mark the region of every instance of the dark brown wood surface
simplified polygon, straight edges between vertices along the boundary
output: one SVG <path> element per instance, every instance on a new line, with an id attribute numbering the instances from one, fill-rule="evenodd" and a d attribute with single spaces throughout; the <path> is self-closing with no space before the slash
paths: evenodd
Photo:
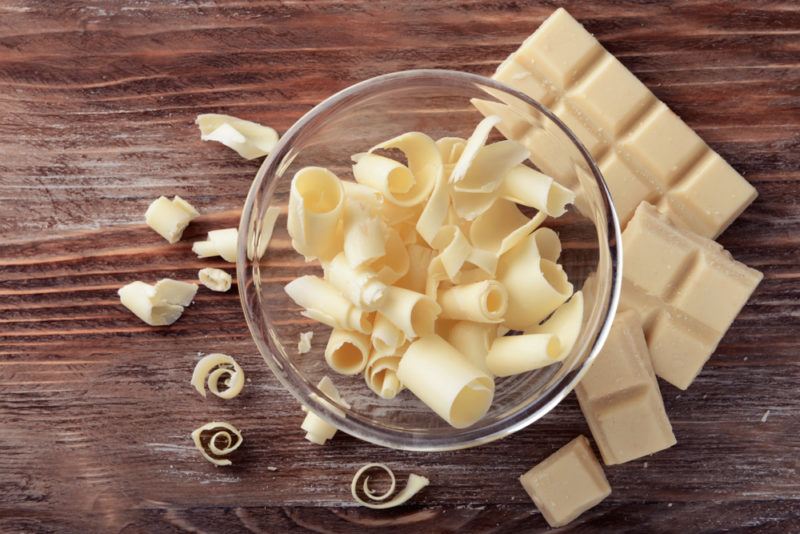
<path id="1" fill-rule="evenodd" d="M 119 305 L 115 290 L 132 279 L 193 278 L 198 268 L 222 263 L 193 259 L 189 243 L 211 228 L 234 224 L 258 162 L 246 162 L 222 146 L 201 143 L 192 119 L 200 112 L 228 112 L 285 130 L 308 109 L 337 90 L 377 74 L 412 68 L 451 68 L 488 75 L 556 7 L 548 2 L 483 1 L 207 2 L 68 2 L 0 1 L 0 531 L 51 532 L 276 532 L 280 531 L 511 532 L 546 530 L 546 525 L 515 478 L 586 428 L 573 395 L 539 423 L 505 440 L 476 449 L 439 454 L 387 451 L 340 434 L 328 447 L 315 447 L 301 438 L 299 408 L 268 371 L 249 337 L 236 294 L 199 293 L 195 303 L 172 328 L 149 329 Z M 649 458 L 606 469 L 614 493 L 564 530 L 576 532 L 800 531 L 800 285 L 800 7 L 795 1 L 702 2 L 563 2 L 567 9 L 758 188 L 759 200 L 719 239 L 738 259 L 765 272 L 765 279 L 698 379 L 686 393 L 661 384 L 678 445 Z M 383 513 L 352 507 L 348 483 L 357 466 L 372 459 L 388 462 L 402 478 L 411 470 L 428 475 L 433 483 L 407 507 Z M 202 401 L 187 383 L 197 354 L 214 350 L 236 355 L 251 377 L 237 401 Z M 184 194 L 206 214 L 189 228 L 182 243 L 170 247 L 141 223 L 148 202 L 160 195 Z M 188 437 L 193 427 L 215 418 L 232 421 L 245 431 L 245 443 L 234 467 L 218 470 L 198 457 Z"/>

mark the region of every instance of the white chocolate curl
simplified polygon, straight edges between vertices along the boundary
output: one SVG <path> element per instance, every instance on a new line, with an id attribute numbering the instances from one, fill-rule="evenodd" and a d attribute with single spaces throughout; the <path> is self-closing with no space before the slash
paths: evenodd
<path id="1" fill-rule="evenodd" d="M 570 353 L 580 333 L 583 324 L 584 308 L 583 292 L 578 290 L 569 301 L 561 306 L 544 322 L 540 325 L 533 326 L 525 330 L 526 334 L 544 333 L 556 335 L 560 341 L 561 351 L 557 359 L 564 360 Z"/>
<path id="2" fill-rule="evenodd" d="M 492 378 L 470 363 L 467 358 L 439 336 L 433 335 L 419 339 L 411 344 L 400 361 L 397 375 L 401 382 L 416 396 L 442 418 L 455 428 L 465 428 L 471 426 L 485 415 L 492 403 L 494 392 L 494 383 Z"/>
<path id="3" fill-rule="evenodd" d="M 376 313 L 373 329 L 371 335 L 371 344 L 379 354 L 389 354 L 394 352 L 406 341 L 405 334 L 387 318 L 380 313 Z"/>
<path id="4" fill-rule="evenodd" d="M 344 254 L 340 253 L 332 259 L 330 263 L 324 264 L 325 279 L 329 282 L 356 306 L 366 311 L 374 311 L 384 299 L 387 286 L 378 277 L 376 273 L 367 267 L 354 268 L 347 260 Z"/>
<path id="5" fill-rule="evenodd" d="M 192 250 L 199 258 L 205 258 L 209 257 L 220 256 L 226 261 L 232 263 L 236 263 L 237 255 L 238 231 L 236 228 L 226 228 L 228 229 L 215 230 L 208 232 L 207 241 L 200 241 L 193 243 Z"/>
<path id="6" fill-rule="evenodd" d="M 565 213 L 567 205 L 575 201 L 575 194 L 569 189 L 556 182 L 550 177 L 523 165 L 518 165 L 504 176 L 499 192 L 501 197 L 515 203 L 534 208 L 553 217 L 559 217 Z"/>
<path id="7" fill-rule="evenodd" d="M 513 168 L 517 166 L 527 159 L 530 153 L 524 145 L 512 140 L 506 140 L 480 147 L 464 176 L 455 182 L 455 189 L 462 191 L 490 193 L 496 191 L 500 186 L 505 175 Z"/>
<path id="8" fill-rule="evenodd" d="M 351 266 L 359 267 L 371 261 L 384 256 L 386 252 L 384 226 L 379 216 L 379 212 L 371 209 L 369 205 L 350 199 L 346 199 L 344 208 L 343 229 L 343 244 L 344 254 Z"/>
<path id="9" fill-rule="evenodd" d="M 197 115 L 196 122 L 201 131 L 201 140 L 206 141 L 216 141 L 234 150 L 245 159 L 253 159 L 269 154 L 278 142 L 278 134 L 274 129 L 257 123 L 226 115 L 213 113 Z"/>
<path id="10" fill-rule="evenodd" d="M 216 466 L 226 466 L 231 465 L 231 461 L 224 457 L 229 455 L 239 448 L 243 441 L 241 432 L 232 425 L 225 422 L 210 422 L 193 431 L 191 436 L 196 448 L 200 451 L 203 457 Z M 204 441 L 203 438 L 204 433 L 211 433 L 211 437 Z"/>
<path id="11" fill-rule="evenodd" d="M 496 324 L 486 323 L 479 323 L 468 321 L 460 321 L 453 324 L 444 337 L 447 341 L 463 355 L 476 367 L 488 375 L 492 375 L 486 363 L 486 358 L 493 341 L 498 335 L 498 328 Z"/>
<path id="12" fill-rule="evenodd" d="M 491 131 L 502 119 L 498 116 L 490 115 L 481 120 L 464 146 L 449 178 L 449 183 L 456 183 L 462 180 L 476 157 L 479 150 L 486 142 Z"/>
<path id="13" fill-rule="evenodd" d="M 171 201 L 163 196 L 153 201 L 149 206 L 145 214 L 145 220 L 147 225 L 172 244 L 180 240 L 183 232 L 190 222 L 194 219 L 199 216 L 199 212 L 190 204 L 176 194 Z"/>
<path id="14" fill-rule="evenodd" d="M 287 229 L 292 241 L 292 246 L 309 261 L 316 258 L 327 261 L 337 254 L 342 249 L 342 239 L 340 227 L 345 197 L 342 184 L 338 177 L 329 170 L 319 167 L 305 167 L 297 172 L 292 180 L 288 210 Z"/>
<path id="15" fill-rule="evenodd" d="M 396 486 L 396 482 L 394 474 L 389 467 L 384 464 L 378 463 L 368 463 L 357 471 L 351 484 L 351 492 L 355 500 L 361 505 L 373 509 L 387 509 L 402 505 L 408 501 L 422 489 L 429 484 L 429 480 L 425 477 L 414 474 L 410 474 L 405 487 L 390 500 L 386 501 L 394 493 Z M 369 469 L 383 469 L 390 476 L 390 486 L 387 491 L 382 494 L 376 494 L 369 489 L 369 476 L 365 476 L 363 480 L 362 490 L 367 497 L 373 501 L 378 502 L 368 502 L 362 499 L 358 493 L 358 484 L 362 477 Z"/>
<path id="16" fill-rule="evenodd" d="M 354 155 L 353 175 L 358 183 L 368 186 L 380 192 L 387 201 L 399 206 L 407 207 L 421 203 L 420 195 L 425 190 L 420 187 L 415 187 L 417 181 L 409 168 L 402 164 L 392 159 L 372 153 Z"/>
<path id="17" fill-rule="evenodd" d="M 421 293 L 425 293 L 429 266 L 434 256 L 435 252 L 426 246 L 417 243 L 406 246 L 407 253 L 409 260 L 409 265 L 407 273 L 394 284 L 400 287 Z"/>
<path id="18" fill-rule="evenodd" d="M 414 181 L 413 187 L 406 193 L 408 200 L 401 205 L 406 206 L 412 206 L 423 202 L 430 194 L 443 172 L 443 165 L 439 151 L 434 141 L 425 134 L 418 132 L 409 132 L 379 144 L 372 148 L 370 152 L 380 149 L 388 149 L 393 148 L 401 150 L 404 154 L 408 162 L 408 167 L 413 175 Z M 387 201 L 392 202 L 391 198 L 385 197 Z"/>
<path id="19" fill-rule="evenodd" d="M 442 151 L 446 149 L 450 154 L 458 145 L 459 140 L 463 148 L 463 141 L 456 138 L 448 138 L 457 140 L 449 141 L 438 140 L 436 144 L 443 166 L 432 192 L 425 205 L 416 223 L 415 227 L 418 233 L 428 244 L 432 246 L 439 230 L 446 221 L 450 206 L 450 188 L 445 172 L 447 168 Z"/>
<path id="20" fill-rule="evenodd" d="M 363 371 L 367 364 L 370 350 L 370 338 L 364 334 L 340 329 L 334 329 L 331 334 L 325 350 L 325 359 L 332 370 L 344 375 L 354 375 Z"/>
<path id="21" fill-rule="evenodd" d="M 369 388 L 379 396 L 385 399 L 393 399 L 402 389 L 402 384 L 397 376 L 397 372 L 400 361 L 407 347 L 404 344 L 393 352 L 384 354 L 377 351 L 373 351 L 364 370 L 364 375 L 365 381 Z"/>
<path id="22" fill-rule="evenodd" d="M 203 285 L 213 291 L 220 292 L 226 292 L 231 288 L 232 282 L 232 278 L 230 274 L 220 269 L 214 268 L 204 268 L 198 271 L 198 278 Z"/>
<path id="23" fill-rule="evenodd" d="M 562 354 L 560 342 L 554 334 L 526 334 L 522 335 L 506 336 L 495 339 L 486 358 L 487 367 L 495 376 L 504 377 L 526 372 L 548 366 L 559 361 L 558 357 Z"/>
<path id="24" fill-rule="evenodd" d="M 298 305 L 305 308 L 303 315 L 332 327 L 348 330 L 354 330 L 368 335 L 371 331 L 372 324 L 364 311 L 355 306 L 330 284 L 316 276 L 307 275 L 296 279 L 285 286 L 285 290 L 289 297 Z"/>
<path id="25" fill-rule="evenodd" d="M 408 339 L 429 335 L 433 333 L 436 320 L 441 311 L 440 306 L 431 298 L 423 294 L 390 285 L 386 291 L 386 297 L 378 311 L 403 332 Z"/>
<path id="26" fill-rule="evenodd" d="M 472 223 L 469 230 L 470 240 L 475 247 L 488 251 L 499 257 L 504 254 L 537 228 L 543 223 L 547 216 L 544 212 L 540 212 L 530 219 L 521 212 L 514 203 L 506 200 L 501 199 L 494 202 L 492 206 L 476 218 Z"/>
<path id="27" fill-rule="evenodd" d="M 442 309 L 441 317 L 445 319 L 463 320 L 484 323 L 498 323 L 503 321 L 508 305 L 508 294 L 505 287 L 499 282 L 492 280 L 488 280 L 465 285 L 459 285 L 439 291 L 437 300 Z"/>
<path id="28" fill-rule="evenodd" d="M 549 258 L 557 257 L 561 249 L 560 243 L 552 230 L 541 229 L 527 237 L 501 258 L 498 267 L 498 280 L 504 284 L 509 294 L 509 303 L 504 325 L 513 330 L 523 330 L 539 323 L 559 307 L 572 295 L 573 287 L 562 267 Z"/>
<path id="29" fill-rule="evenodd" d="M 387 285 L 393 284 L 403 277 L 409 271 L 409 256 L 404 244 L 397 231 L 391 228 L 387 231 L 386 251 L 385 255 L 377 259 L 369 264 L 369 268 L 377 274 L 378 279 Z"/>
<path id="30" fill-rule="evenodd" d="M 338 429 L 304 407 L 307 414 L 301 425 L 301 429 L 306 431 L 305 439 L 317 445 L 323 445 L 329 440 L 333 438 Z M 346 408 L 351 408 L 349 404 L 343 400 L 336 387 L 328 377 L 324 376 L 316 387 L 328 397 L 326 401 L 336 403 L 332 408 L 343 415 L 343 413 L 336 405 L 340 405 Z M 318 397 L 318 394 L 312 393 L 312 395 Z"/>
<path id="31" fill-rule="evenodd" d="M 243 370 L 231 356 L 219 353 L 205 355 L 195 366 L 190 383 L 205 399 L 206 395 L 205 387 L 206 381 L 210 391 L 217 397 L 228 400 L 237 396 L 244 387 L 245 377 Z M 219 385 L 220 381 L 225 385 L 225 389 L 220 392 Z"/>

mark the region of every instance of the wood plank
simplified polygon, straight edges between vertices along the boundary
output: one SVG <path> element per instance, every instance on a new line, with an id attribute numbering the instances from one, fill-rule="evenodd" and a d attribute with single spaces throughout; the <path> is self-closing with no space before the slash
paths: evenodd
<path id="1" fill-rule="evenodd" d="M 378 74 L 410 68 L 450 68 L 488 75 L 554 9 L 550 4 L 511 1 L 365 2 L 107 2 L 99 6 L 13 0 L 0 4 L 0 448 L 0 530 L 38 532 L 130 531 L 285 532 L 348 532 L 389 527 L 400 532 L 528 532 L 547 528 L 515 478 L 587 427 L 572 395 L 541 421 L 511 437 L 473 450 L 432 454 L 388 451 L 340 434 L 328 447 L 314 447 L 301 438 L 299 406 L 268 371 L 245 328 L 237 295 L 201 291 L 179 322 L 169 328 L 147 328 L 119 305 L 115 289 L 132 279 L 194 278 L 200 266 L 230 267 L 220 260 L 199 261 L 190 253 L 190 243 L 211 229 L 235 225 L 258 162 L 246 162 L 221 146 L 201 143 L 192 120 L 200 112 L 227 112 L 269 124 L 282 132 L 320 100 L 353 83 Z M 565 7 L 759 189 L 759 199 L 719 240 L 736 258 L 765 272 L 765 279 L 689 392 L 661 385 L 679 445 L 652 457 L 607 469 L 613 495 L 565 531 L 716 531 L 728 529 L 786 532 L 800 529 L 800 406 L 797 397 L 800 314 L 800 211 L 795 197 L 800 176 L 800 11 L 794 1 L 740 2 L 735 5 L 701 2 L 565 2 Z M 382 513 L 352 507 L 349 480 L 358 466 L 375 458 L 390 464 L 401 477 L 412 471 L 428 475 L 433 483 L 406 508 Z M 250 379 L 237 401 L 202 400 L 187 384 L 198 353 L 218 350 L 234 354 Z M 168 246 L 141 223 L 146 205 L 159 194 L 184 194 L 204 212 L 177 246 Z M 245 443 L 232 469 L 217 469 L 199 459 L 188 437 L 192 429 L 214 418 L 232 421 L 244 431 Z M 269 274 L 271 283 L 286 282 L 304 266 L 280 234 Z M 286 317 L 298 331 L 308 324 L 298 317 Z"/>

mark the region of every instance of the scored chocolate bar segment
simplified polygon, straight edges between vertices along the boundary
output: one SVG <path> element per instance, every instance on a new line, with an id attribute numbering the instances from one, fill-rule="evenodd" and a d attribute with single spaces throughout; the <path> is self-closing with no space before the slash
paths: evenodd
<path id="1" fill-rule="evenodd" d="M 575 389 L 582 410 L 606 465 L 625 463 L 670 447 L 676 443 L 651 363 L 639 316 L 634 310 L 628 310 L 617 314 L 606 342 L 592 366 Z"/>
<path id="2" fill-rule="evenodd" d="M 528 95 L 548 107 L 568 125 L 595 158 L 609 186 L 623 226 L 630 218 L 639 203 L 645 201 L 655 204 L 676 226 L 688 228 L 705 237 L 715 238 L 757 197 L 756 190 L 715 152 L 688 126 L 612 55 L 565 10 L 560 7 L 513 53 L 497 68 L 494 78 Z M 505 120 L 498 128 L 506 135 L 529 146 L 535 163 L 538 149 L 553 154 L 540 132 L 528 132 L 527 125 L 510 119 L 511 113 L 501 114 Z M 486 105 L 478 101 L 477 107 L 484 113 L 497 111 Z M 561 176 L 562 181 L 574 182 L 574 176 Z M 547 160 L 546 153 L 538 161 Z"/>
<path id="3" fill-rule="evenodd" d="M 587 510 L 598 504 L 610 494 L 611 490 L 602 468 L 592 451 L 588 441 L 584 436 L 580 435 L 524 474 L 520 478 L 520 482 L 550 526 L 555 527 L 566 525 Z"/>
<path id="4" fill-rule="evenodd" d="M 691 384 L 763 277 L 761 273 L 736 261 L 717 243 L 687 230 L 676 228 L 650 204 L 641 203 L 623 233 L 623 284 L 619 309 L 635 309 L 641 317 L 655 373 L 680 389 L 685 389 Z"/>

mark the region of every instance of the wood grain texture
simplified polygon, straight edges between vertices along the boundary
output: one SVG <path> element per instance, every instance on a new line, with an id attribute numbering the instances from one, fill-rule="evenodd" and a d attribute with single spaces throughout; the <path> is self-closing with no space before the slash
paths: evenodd
<path id="1" fill-rule="evenodd" d="M 346 532 L 389 528 L 397 532 L 532 532 L 547 528 L 515 478 L 586 428 L 573 395 L 537 424 L 501 442 L 471 450 L 439 454 L 387 451 L 341 435 L 328 447 L 316 448 L 301 438 L 299 408 L 268 371 L 250 339 L 236 295 L 202 292 L 174 327 L 152 330 L 119 306 L 115 290 L 131 279 L 194 278 L 199 267 L 224 264 L 192 258 L 190 242 L 210 229 L 234 224 L 258 162 L 247 162 L 220 146 L 202 144 L 192 122 L 201 111 L 232 113 L 285 130 L 307 110 L 337 90 L 373 75 L 409 68 L 451 68 L 488 75 L 557 6 L 548 2 L 485 1 L 399 2 L 352 1 L 337 2 L 44 2 L 9 0 L 0 3 L 0 455 L 0 530 L 34 532 Z M 776 532 L 800 531 L 800 402 L 797 397 L 800 309 L 800 10 L 795 2 L 753 1 L 730 3 L 702 1 L 680 2 L 563 2 L 564 6 L 758 188 L 759 200 L 719 239 L 738 259 L 765 272 L 765 279 L 698 379 L 686 393 L 661 384 L 679 445 L 645 460 L 607 469 L 613 495 L 564 531 L 677 532 L 726 530 Z M 351 506 L 348 483 L 359 464 L 378 458 L 392 465 L 400 477 L 413 470 L 428 475 L 433 482 L 410 506 L 383 514 Z M 236 355 L 250 377 L 240 401 L 202 401 L 187 384 L 197 353 L 217 350 Z M 169 246 L 140 223 L 147 204 L 159 194 L 184 194 L 204 212 L 179 245 Z M 243 428 L 246 441 L 232 469 L 216 469 L 199 458 L 187 437 L 193 428 L 216 417 Z"/>

